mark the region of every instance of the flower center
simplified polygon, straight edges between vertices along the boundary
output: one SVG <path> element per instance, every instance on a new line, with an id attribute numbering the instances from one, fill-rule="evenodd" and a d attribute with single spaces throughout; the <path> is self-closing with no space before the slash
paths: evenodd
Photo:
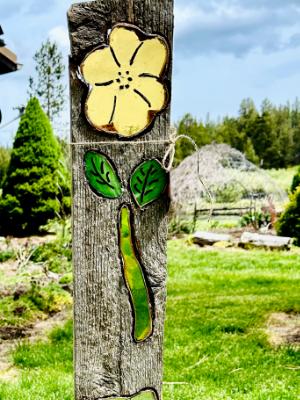
<path id="1" fill-rule="evenodd" d="M 116 80 L 117 84 L 119 84 L 119 90 L 126 90 L 130 88 L 132 81 L 133 83 L 133 79 L 130 75 L 130 71 L 125 71 L 125 73 L 121 71 L 118 72 L 118 77 Z"/>

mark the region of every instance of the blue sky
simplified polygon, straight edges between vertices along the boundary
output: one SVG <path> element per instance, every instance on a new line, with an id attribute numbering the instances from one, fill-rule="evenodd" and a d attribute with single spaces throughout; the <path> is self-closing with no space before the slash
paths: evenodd
<path id="1" fill-rule="evenodd" d="M 300 94 L 300 0 L 175 0 L 175 39 L 172 114 L 172 120 L 176 121 L 188 111 L 200 119 L 205 119 L 208 113 L 213 120 L 226 115 L 236 115 L 241 101 L 244 97 L 252 97 L 258 106 L 265 97 L 277 104 L 292 101 Z M 57 41 L 65 56 L 66 63 L 69 50 L 66 16 L 67 8 L 75 1 L 69 0 L 0 0 L 1 17 L 0 22 L 5 33 L 4 37 L 8 46 L 17 53 L 20 62 L 24 65 L 21 72 L 0 76 L 0 105 L 3 115 L 3 125 L 17 114 L 13 107 L 26 103 L 28 79 L 34 67 L 32 57 L 42 42 L 48 37 Z M 10 144 L 18 124 L 12 124 L 8 127 L 0 130 L 0 144 Z M 64 116 L 64 123 L 60 125 L 61 133 L 68 133 L 68 109 Z"/>

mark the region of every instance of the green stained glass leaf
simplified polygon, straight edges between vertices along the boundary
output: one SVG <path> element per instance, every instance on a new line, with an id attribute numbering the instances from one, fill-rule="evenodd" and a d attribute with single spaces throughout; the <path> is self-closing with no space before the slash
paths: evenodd
<path id="1" fill-rule="evenodd" d="M 134 197 L 137 203 L 141 208 L 151 203 L 156 200 L 162 195 L 165 190 L 168 183 L 168 174 L 162 166 L 158 160 L 152 159 L 153 160 L 148 160 L 139 165 L 134 171 L 130 181 L 130 187 Z"/>
<path id="2" fill-rule="evenodd" d="M 153 323 L 152 318 L 152 309 L 150 300 L 149 291 L 141 264 L 137 256 L 133 240 L 134 240 L 132 231 L 130 209 L 128 206 L 124 205 L 121 210 L 120 214 L 119 235 L 120 250 L 123 263 L 123 268 L 126 285 L 129 290 L 134 317 L 134 333 L 133 335 L 136 342 L 142 342 L 151 336 Z"/>
<path id="3" fill-rule="evenodd" d="M 85 171 L 86 177 L 91 188 L 98 196 L 102 196 L 109 199 L 114 199 L 119 198 L 122 194 L 122 188 L 121 181 L 119 177 L 115 168 L 110 160 L 104 154 L 93 151 L 87 151 L 84 157 Z"/>

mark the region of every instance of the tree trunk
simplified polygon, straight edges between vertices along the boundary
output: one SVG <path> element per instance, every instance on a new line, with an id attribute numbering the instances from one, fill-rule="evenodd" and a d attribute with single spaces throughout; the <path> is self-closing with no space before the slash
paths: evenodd
<path id="1" fill-rule="evenodd" d="M 91 190 L 86 180 L 84 170 L 84 156 L 87 150 L 100 151 L 109 157 L 115 165 L 124 187 L 128 188 L 128 182 L 134 168 L 145 159 L 162 159 L 167 149 L 167 143 L 152 143 L 167 140 L 169 135 L 169 107 L 157 118 L 151 131 L 124 144 L 114 136 L 98 132 L 88 123 L 82 107 L 86 94 L 86 88 L 77 75 L 78 68 L 89 51 L 106 42 L 108 32 L 116 23 L 128 22 L 137 26 L 147 33 L 157 33 L 163 35 L 172 47 L 173 24 L 173 0 L 102 0 L 75 4 L 70 8 L 68 16 L 71 45 L 70 70 L 72 130 L 73 214 L 74 313 L 75 325 L 75 384 L 76 400 L 93 400 L 110 397 L 131 396 L 146 389 L 152 389 L 160 400 L 162 388 L 162 356 L 166 293 L 166 251 L 168 198 L 166 194 L 144 210 L 140 210 L 135 204 L 127 188 L 120 199 L 110 200 L 98 197 Z M 136 343 L 132 338 L 133 316 L 129 293 L 123 275 L 118 233 L 121 206 L 128 203 L 133 211 L 134 236 L 137 240 L 140 260 L 144 267 L 154 300 L 154 328 L 152 336 L 144 342 Z M 171 80 L 171 65 L 168 71 L 169 80 Z"/>

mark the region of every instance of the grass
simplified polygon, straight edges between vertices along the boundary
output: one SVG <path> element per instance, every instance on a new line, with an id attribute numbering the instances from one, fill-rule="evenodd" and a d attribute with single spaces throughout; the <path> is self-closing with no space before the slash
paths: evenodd
<path id="1" fill-rule="evenodd" d="M 294 166 L 286 169 L 272 169 L 266 170 L 267 174 L 269 174 L 272 179 L 274 179 L 279 187 L 287 192 L 289 192 L 293 179 L 293 178 L 296 173 L 298 169 L 298 166 Z"/>
<path id="2" fill-rule="evenodd" d="M 25 343 L 18 345 L 13 354 L 13 359 L 15 366 L 21 370 L 20 378 L 15 382 L 8 384 L 0 384 L 0 400 L 72 400 L 73 396 L 72 389 L 73 385 L 72 372 L 73 368 L 72 351 L 72 322 L 68 321 L 63 328 L 56 328 L 49 336 L 48 341 L 33 344 Z"/>
<path id="3" fill-rule="evenodd" d="M 300 398 L 299 370 L 291 369 L 299 367 L 300 359 L 299 351 L 292 347 L 273 348 L 269 345 L 264 329 L 269 315 L 273 312 L 283 311 L 290 312 L 300 312 L 300 295 L 299 291 L 300 273 L 300 253 L 230 250 L 226 251 L 212 250 L 204 250 L 194 246 L 189 246 L 182 241 L 170 241 L 168 249 L 169 265 L 168 297 L 165 342 L 164 400 L 294 400 Z M 72 373 L 72 330 L 69 321 L 64 328 L 55 330 L 47 341 L 30 344 L 20 344 L 13 353 L 14 364 L 20 372 L 20 377 L 14 382 L 0 384 L 0 400 L 73 400 Z M 185 384 L 171 386 L 167 382 L 181 382 Z"/>
<path id="4" fill-rule="evenodd" d="M 300 312 L 299 273 L 300 258 L 299 254 L 259 252 L 229 251 L 205 251 L 194 247 L 188 248 L 179 241 L 169 242 L 169 298 L 167 312 L 165 352 L 165 381 L 185 382 L 189 385 L 179 385 L 174 388 L 174 398 L 187 400 L 248 399 L 288 399 L 293 400 L 300 396 L 299 371 L 286 369 L 292 366 L 299 366 L 300 354 L 293 348 L 271 349 L 263 329 L 270 313 L 278 311 Z M 171 399 L 170 389 L 166 388 L 165 397 Z"/>

